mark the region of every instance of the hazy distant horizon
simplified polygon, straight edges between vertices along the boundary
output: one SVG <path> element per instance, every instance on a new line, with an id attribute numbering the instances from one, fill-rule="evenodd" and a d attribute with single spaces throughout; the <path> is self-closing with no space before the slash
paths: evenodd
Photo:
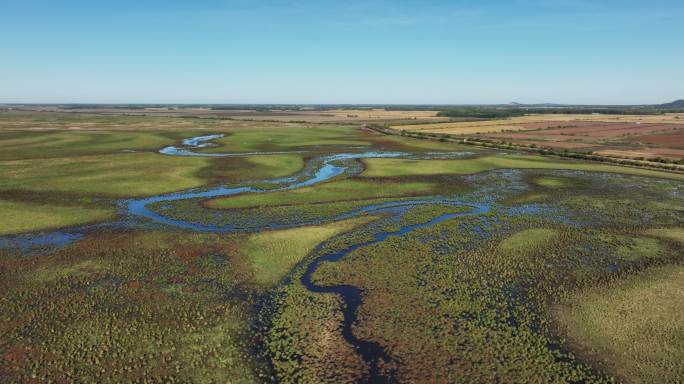
<path id="1" fill-rule="evenodd" d="M 462 1 L 336 1 L 206 1 L 195 3 L 179 1 L 105 2 L 27 0 L 4 3 L 0 18 L 0 41 L 3 47 L 3 59 L 0 63 L 0 103 L 171 104 L 404 104 L 459 105 L 521 103 L 632 105 L 665 103 L 684 97 L 684 50 L 679 49 L 684 31 L 684 2 L 659 0 L 646 3 L 628 0 L 591 1 L 581 0 L 519 0 L 488 2 Z"/>
<path id="2" fill-rule="evenodd" d="M 599 104 L 579 103 L 575 104 L 548 102 L 515 102 L 493 103 L 397 103 L 313 103 L 270 102 L 254 103 L 208 102 L 179 102 L 175 103 L 155 102 L 142 102 L 138 103 L 134 102 L 63 102 L 28 102 L 22 103 L 6 102 L 0 101 L 0 106 L 15 106 L 19 105 L 32 106 L 58 106 L 62 105 L 75 106 L 81 105 L 86 106 L 124 106 L 128 105 L 135 106 L 199 106 L 197 107 L 206 106 L 309 106 L 313 107 L 318 106 L 324 107 L 331 106 L 370 107 L 395 106 L 399 107 L 404 106 L 430 107 L 451 106 L 504 106 L 508 105 L 513 106 L 517 104 L 523 106 L 546 105 L 569 106 L 603 106 L 608 107 L 617 106 L 653 106 L 665 104 L 676 101 L 684 100 L 684 97 L 680 98 L 661 102 L 655 102 L 635 104 L 619 104 L 615 103 Z"/>

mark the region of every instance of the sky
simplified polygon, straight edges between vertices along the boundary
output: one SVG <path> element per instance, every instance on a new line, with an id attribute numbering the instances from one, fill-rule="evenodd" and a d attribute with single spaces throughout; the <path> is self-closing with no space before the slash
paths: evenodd
<path id="1" fill-rule="evenodd" d="M 684 1 L 576 0 L 450 1 L 329 1 L 157 0 L 75 1 L 0 0 L 0 103 L 209 103 L 492 104 L 496 103 L 653 104 L 684 98 Z"/>

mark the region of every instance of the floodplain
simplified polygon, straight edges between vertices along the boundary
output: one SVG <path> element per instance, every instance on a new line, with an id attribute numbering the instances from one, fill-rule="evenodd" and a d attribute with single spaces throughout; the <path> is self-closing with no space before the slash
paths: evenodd
<path id="1" fill-rule="evenodd" d="M 394 382 L 403 383 L 499 382 L 674 383 L 684 377 L 684 324 L 681 317 L 684 214 L 684 173 L 615 165 L 376 133 L 357 121 L 377 115 L 387 120 L 417 118 L 431 124 L 435 113 L 319 112 L 336 118 L 294 122 L 181 117 L 170 111 L 131 116 L 118 111 L 90 112 L 44 110 L 0 112 L 0 372 L 2 382 L 119 382 L 282 383 Z M 655 126 L 643 135 L 679 134 L 682 128 L 659 128 L 673 123 L 661 116 L 638 124 Z M 543 120 L 565 125 L 569 120 L 546 116 Z M 605 117 L 605 124 L 625 124 L 616 117 Z M 590 121 L 596 125 L 596 115 L 571 121 Z M 529 116 L 524 124 L 538 124 Z"/>

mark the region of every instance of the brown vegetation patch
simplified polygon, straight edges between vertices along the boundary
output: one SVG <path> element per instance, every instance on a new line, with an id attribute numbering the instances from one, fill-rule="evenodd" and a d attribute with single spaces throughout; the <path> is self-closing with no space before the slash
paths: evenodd
<path id="1" fill-rule="evenodd" d="M 535 145 L 538 147 L 545 147 L 557 149 L 572 149 L 589 148 L 599 146 L 596 144 L 586 143 L 580 142 L 558 141 L 552 141 L 530 140 L 513 140 L 514 144 L 525 145 Z"/>
<path id="2" fill-rule="evenodd" d="M 530 129 L 540 129 L 563 128 L 569 128 L 580 127 L 593 126 L 610 125 L 614 123 L 606 123 L 591 121 L 566 121 L 568 122 L 560 121 L 542 121 L 540 122 L 534 122 L 521 124 L 521 126 Z"/>
<path id="3" fill-rule="evenodd" d="M 635 158 L 646 158 L 646 159 L 659 157 L 674 158 L 684 158 L 684 150 L 663 148 L 644 148 L 640 149 L 636 149 L 632 150 L 628 149 L 610 149 L 598 151 L 594 153 L 605 156 Z"/>
<path id="4" fill-rule="evenodd" d="M 525 131 L 517 133 L 506 133 L 492 134 L 487 136 L 495 136 L 517 138 L 533 137 L 538 138 L 553 138 L 563 140 L 567 140 L 571 137 L 576 136 L 601 139 L 604 138 L 613 138 L 622 136 L 676 130 L 680 129 L 684 126 L 672 124 L 648 124 L 626 123 L 599 123 L 585 124 L 589 122 L 584 122 L 583 126 L 573 126 L 561 128 L 551 128 L 542 130 L 530 131 Z"/>
<path id="5" fill-rule="evenodd" d="M 629 141 L 635 143 L 644 144 L 663 145 L 672 148 L 680 148 L 684 149 L 684 130 L 674 133 L 670 134 L 652 135 L 647 135 L 634 137 L 629 139 Z"/>

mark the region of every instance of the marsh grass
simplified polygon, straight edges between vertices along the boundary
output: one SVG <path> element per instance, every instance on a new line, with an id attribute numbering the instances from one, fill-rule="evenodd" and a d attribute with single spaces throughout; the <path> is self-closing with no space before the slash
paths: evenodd
<path id="1" fill-rule="evenodd" d="M 384 158 L 364 159 L 367 169 L 362 175 L 369 177 L 403 176 L 412 175 L 463 174 L 472 174 L 495 169 L 509 168 L 532 169 L 557 169 L 620 173 L 625 174 L 666 178 L 677 180 L 684 180 L 684 175 L 680 174 L 634 168 L 552 159 L 547 157 L 527 155 L 487 155 L 470 159 L 446 160 L 417 160 Z"/>
<path id="2" fill-rule="evenodd" d="M 684 375 L 684 360 L 682 356 L 684 349 L 684 318 L 681 314 L 681 304 L 684 297 L 684 266 L 660 266 L 619 280 L 613 280 L 606 284 L 593 287 L 570 294 L 555 310 L 555 319 L 563 333 L 585 358 L 595 361 L 603 368 L 627 382 L 638 383 L 677 383 Z"/>
<path id="3" fill-rule="evenodd" d="M 45 230 L 91 222 L 102 221 L 115 217 L 114 209 L 86 207 L 63 206 L 28 202 L 6 201 L 0 199 L 0 212 L 2 212 L 2 219 L 0 223 L 0 235 L 13 234 L 38 230 Z"/>
<path id="4" fill-rule="evenodd" d="M 250 265 L 239 256 L 236 246 L 240 239 L 234 236 L 202 235 L 184 233 L 139 231 L 134 233 L 97 233 L 54 253 L 31 257 L 0 253 L 0 332 L 4 336 L 0 348 L 0 376 L 6 382 L 48 381 L 120 383 L 152 380 L 158 382 L 234 382 L 241 383 L 264 382 L 258 376 L 267 377 L 268 369 L 253 351 L 256 340 L 250 326 L 254 321 L 252 307 L 254 300 L 246 287 L 253 285 Z"/>
<path id="5" fill-rule="evenodd" d="M 570 186 L 572 183 L 568 179 L 559 177 L 540 177 L 534 180 L 535 184 L 543 187 L 552 188 L 561 188 Z"/>
<path id="6" fill-rule="evenodd" d="M 42 131 L 26 133 L 17 131 L 5 132 L 0 131 L 0 146 L 4 149 L 0 155 L 0 160 L 17 160 L 24 159 L 70 157 L 89 155 L 97 155 L 119 153 L 126 151 L 155 151 L 164 146 L 173 144 L 177 140 L 193 134 L 186 132 L 166 132 L 160 131 L 152 132 L 98 131 Z"/>
<path id="7" fill-rule="evenodd" d="M 422 182 L 400 182 L 389 180 L 369 180 L 346 179 L 293 190 L 256 194 L 244 194 L 239 196 L 210 200 L 207 205 L 212 208 L 243 208 L 288 205 L 295 205 L 368 199 L 375 199 L 385 197 L 397 197 L 411 195 L 425 195 L 435 190 L 435 184 Z"/>
<path id="8" fill-rule="evenodd" d="M 542 207 L 555 208 L 524 214 L 512 197 L 486 215 L 454 219 L 354 251 L 339 262 L 322 264 L 312 278 L 321 286 L 347 284 L 362 288 L 365 295 L 353 330 L 357 338 L 381 344 L 399 365 L 396 377 L 398 382 L 610 382 L 613 371 L 604 374 L 593 359 L 576 358 L 570 345 L 559 339 L 548 310 L 566 294 L 601 286 L 607 280 L 617 280 L 649 266 L 682 260 L 675 243 L 662 242 L 649 235 L 643 235 L 646 226 L 678 223 L 682 219 L 671 207 L 678 201 L 669 189 L 678 182 L 654 183 L 650 180 L 617 175 L 596 175 L 589 172 L 572 174 L 574 188 L 550 188 L 537 185 L 534 181 L 541 177 L 566 179 L 566 172 L 548 171 L 523 172 L 519 177 L 529 185 L 518 196 L 544 195 Z M 287 344 L 274 344 L 276 370 L 288 379 L 288 372 L 296 372 L 299 377 L 316 377 L 332 367 L 315 358 L 328 346 L 303 324 L 295 320 L 303 316 L 322 322 L 332 305 L 324 295 L 300 302 L 298 283 L 293 283 L 274 318 L 279 327 L 273 338 L 286 336 Z M 321 250 L 329 251 L 367 240 L 374 230 L 394 230 L 405 221 L 387 219 L 334 238 Z M 406 216 L 406 223 L 428 220 L 449 208 L 425 206 Z M 354 354 L 340 350 L 333 367 L 347 367 Z M 659 203 L 644 206 L 645 195 Z M 674 355 L 682 356 L 683 349 L 675 347 Z M 596 196 L 598 204 L 589 204 Z M 327 318 L 337 318 L 337 311 Z"/>
<path id="9" fill-rule="evenodd" d="M 371 142 L 360 137 L 357 126 L 319 126 L 317 127 L 292 127 L 287 129 L 266 127 L 254 127 L 246 129 L 235 129 L 229 135 L 217 140 L 220 146 L 205 148 L 201 152 L 215 153 L 226 152 L 279 151 L 289 151 L 301 149 L 314 149 L 321 147 L 370 146 Z"/>
<path id="10" fill-rule="evenodd" d="M 660 228 L 650 229 L 645 232 L 646 234 L 674 241 L 684 246 L 684 228 L 680 227 L 674 228 Z"/>
<path id="11" fill-rule="evenodd" d="M 331 237 L 372 220 L 370 216 L 353 219 L 324 225 L 305 227 L 274 231 L 266 231 L 249 236 L 245 243 L 241 247 L 241 252 L 251 263 L 257 283 L 266 286 L 272 286 L 276 284 L 299 262 L 320 243 Z"/>
<path id="12" fill-rule="evenodd" d="M 128 154 L 86 156 L 52 159 L 15 160 L 0 162 L 0 189 L 11 190 L 66 192 L 116 197 L 130 197 L 151 195 L 202 186 L 205 181 L 196 175 L 200 169 L 211 165 L 210 160 L 203 158 L 184 158 L 161 156 L 157 154 L 136 153 Z"/>

